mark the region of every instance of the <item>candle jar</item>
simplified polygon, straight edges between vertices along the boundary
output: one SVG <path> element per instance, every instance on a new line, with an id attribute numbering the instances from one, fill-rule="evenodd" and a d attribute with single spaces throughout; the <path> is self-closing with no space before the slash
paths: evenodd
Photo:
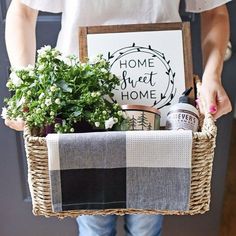
<path id="1" fill-rule="evenodd" d="M 127 119 L 126 124 L 121 127 L 122 130 L 129 130 L 134 131 L 139 130 L 159 130 L 160 128 L 160 111 L 157 109 L 149 106 L 139 105 L 122 105 L 121 107 L 124 113 L 124 117 L 128 118 Z"/>

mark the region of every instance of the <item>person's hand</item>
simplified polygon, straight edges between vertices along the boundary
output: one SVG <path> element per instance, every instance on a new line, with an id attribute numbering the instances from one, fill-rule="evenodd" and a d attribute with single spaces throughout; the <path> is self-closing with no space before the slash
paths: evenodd
<path id="1" fill-rule="evenodd" d="M 8 119 L 5 119 L 5 125 L 17 131 L 22 131 L 24 130 L 25 122 L 21 119 L 12 120 Z"/>
<path id="2" fill-rule="evenodd" d="M 220 117 L 232 111 L 232 108 L 231 103 L 227 94 L 223 87 L 221 82 L 220 79 L 215 78 L 211 79 L 203 78 L 202 84 L 200 90 L 200 95 L 198 99 L 197 98 L 197 103 L 200 109 L 200 112 L 204 114 L 206 112 L 207 112 L 211 113 L 214 119 L 215 120 L 216 120 Z"/>

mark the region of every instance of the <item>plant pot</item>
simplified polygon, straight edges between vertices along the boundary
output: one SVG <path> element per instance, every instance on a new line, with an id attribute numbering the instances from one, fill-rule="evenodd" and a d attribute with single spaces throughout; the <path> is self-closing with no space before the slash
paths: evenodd
<path id="1" fill-rule="evenodd" d="M 75 123 L 73 127 L 75 131 L 75 133 L 79 133 L 94 132 L 101 132 L 106 131 L 105 129 L 97 128 L 91 125 L 89 122 L 82 120 L 82 121 Z"/>
<path id="2" fill-rule="evenodd" d="M 78 122 L 73 125 L 74 131 L 74 133 L 78 133 L 95 132 L 101 132 L 106 131 L 105 129 L 97 128 L 96 128 L 87 122 L 88 121 L 83 120 Z M 57 123 L 62 124 L 62 118 L 55 118 L 55 123 L 50 125 L 45 126 L 43 130 L 39 133 L 41 133 L 40 136 L 45 136 L 50 133 L 55 133 L 55 124 Z"/>

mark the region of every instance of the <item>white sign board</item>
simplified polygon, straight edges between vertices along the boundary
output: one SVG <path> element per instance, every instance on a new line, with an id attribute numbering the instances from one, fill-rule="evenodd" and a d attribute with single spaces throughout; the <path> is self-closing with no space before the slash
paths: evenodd
<path id="1" fill-rule="evenodd" d="M 186 80 L 184 54 L 183 33 L 181 29 L 175 30 L 150 31 L 128 32 L 104 33 L 93 33 L 87 35 L 87 53 L 88 59 L 102 53 L 104 58 L 110 61 L 111 71 L 120 78 L 120 85 L 114 91 L 114 99 L 120 104 L 135 104 L 152 106 L 159 109 L 161 113 L 161 126 L 165 126 L 166 118 L 170 106 L 178 102 L 178 99 L 186 88 Z"/>

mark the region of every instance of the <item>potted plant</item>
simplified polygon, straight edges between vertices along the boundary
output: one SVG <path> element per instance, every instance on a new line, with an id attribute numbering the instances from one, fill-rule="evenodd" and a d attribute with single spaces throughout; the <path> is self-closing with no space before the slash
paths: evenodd
<path id="1" fill-rule="evenodd" d="M 38 50 L 37 60 L 34 66 L 29 66 L 22 68 L 13 68 L 8 81 L 7 86 L 13 95 L 9 98 L 5 99 L 7 106 L 3 108 L 2 117 L 13 119 L 22 118 L 31 129 L 36 129 L 41 136 L 45 136 L 47 132 L 55 132 L 62 133 L 90 131 L 95 129 L 103 129 L 105 130 L 112 129 L 114 124 L 120 125 L 124 119 L 121 108 L 112 98 L 113 96 L 112 91 L 119 83 L 119 78 L 109 71 L 109 62 L 104 59 L 100 55 L 92 60 L 89 60 L 85 63 L 81 63 L 76 56 L 63 57 L 59 51 L 49 46 L 45 46 Z"/>

